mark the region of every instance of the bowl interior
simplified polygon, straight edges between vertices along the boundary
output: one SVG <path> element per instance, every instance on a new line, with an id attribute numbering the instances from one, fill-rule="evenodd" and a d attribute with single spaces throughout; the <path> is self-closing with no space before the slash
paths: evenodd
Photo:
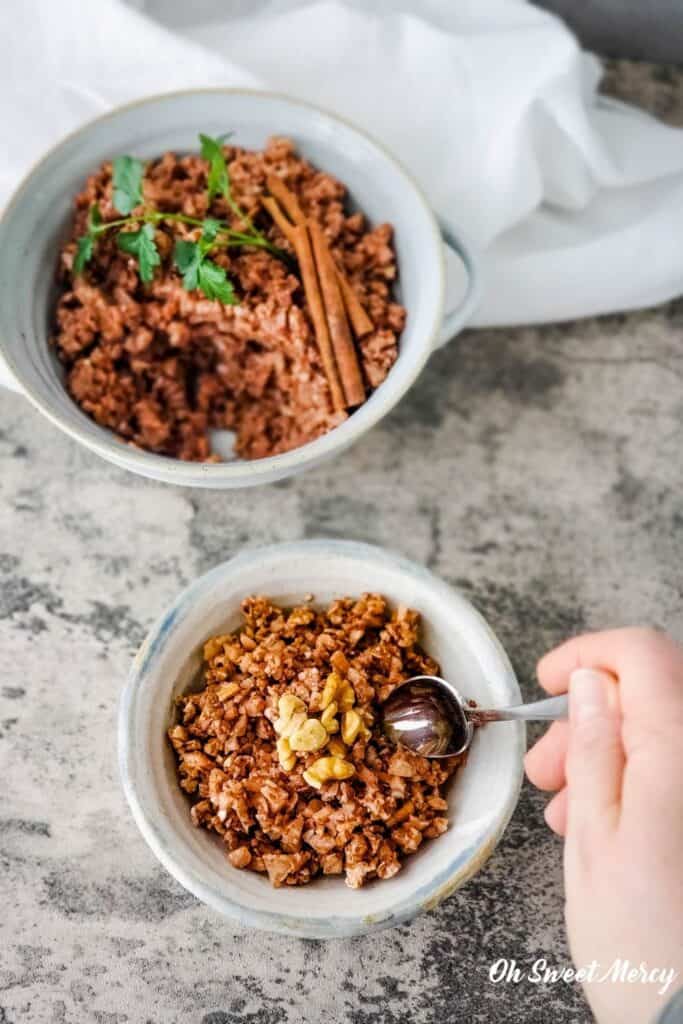
<path id="1" fill-rule="evenodd" d="M 467 762 L 449 789 L 450 830 L 407 859 L 403 870 L 394 877 L 351 892 L 339 878 L 321 879 L 306 887 L 274 890 L 263 876 L 230 867 L 219 839 L 191 826 L 188 801 L 177 786 L 174 757 L 164 735 L 173 718 L 172 699 L 196 686 L 201 667 L 201 645 L 211 634 L 238 626 L 240 601 L 247 595 L 261 592 L 288 606 L 312 593 L 317 603 L 372 590 L 419 610 L 423 616 L 423 644 L 463 693 L 486 705 L 519 701 L 519 689 L 507 658 L 487 625 L 467 601 L 432 574 L 400 558 L 367 546 L 340 542 L 308 542 L 252 551 L 225 564 L 194 583 L 151 633 L 136 660 L 121 711 L 121 767 L 127 795 L 144 836 L 169 870 L 190 890 L 220 911 L 257 926 L 311 936 L 350 935 L 409 917 L 424 906 L 435 902 L 477 869 L 494 846 L 515 805 L 520 782 L 524 732 L 520 724 L 496 725 L 477 734 Z"/>
<path id="2" fill-rule="evenodd" d="M 245 471 L 262 483 L 317 461 L 332 450 L 347 445 L 393 405 L 414 380 L 428 356 L 441 316 L 443 296 L 443 252 L 435 221 L 424 199 L 404 171 L 373 141 L 349 125 L 310 106 L 275 95 L 257 92 L 212 90 L 159 96 L 121 108 L 87 125 L 52 150 L 34 170 L 9 205 L 0 224 L 0 342 L 11 369 L 31 399 L 66 430 L 116 463 L 169 482 L 207 485 L 207 479 L 243 478 Z M 333 173 L 348 186 L 351 203 L 364 211 L 372 223 L 391 222 L 395 227 L 396 248 L 401 275 L 401 297 L 410 312 L 401 340 L 399 357 L 387 380 L 345 424 L 301 449 L 258 462 L 194 465 L 132 449 L 82 414 L 63 389 L 59 369 L 49 346 L 58 248 L 69 228 L 73 199 L 89 173 L 102 162 L 125 152 L 147 159 L 167 151 L 196 151 L 198 131 L 216 134 L 232 130 L 235 143 L 260 149 L 271 134 L 291 136 L 302 154 L 320 168 Z"/>

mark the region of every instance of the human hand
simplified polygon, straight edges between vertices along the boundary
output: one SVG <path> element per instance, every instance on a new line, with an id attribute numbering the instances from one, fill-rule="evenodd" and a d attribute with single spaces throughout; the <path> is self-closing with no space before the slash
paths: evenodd
<path id="1" fill-rule="evenodd" d="M 683 651 L 666 635 L 650 629 L 625 629 L 578 637 L 553 650 L 538 663 L 538 681 L 551 695 L 569 691 L 569 722 L 556 722 L 526 755 L 525 765 L 529 779 L 539 788 L 557 792 L 544 812 L 548 826 L 565 838 L 564 859 L 567 927 L 571 954 L 578 969 L 597 961 L 599 978 L 617 960 L 630 960 L 630 966 L 677 970 L 677 976 L 662 995 L 662 984 L 589 982 L 583 988 L 599 1024 L 649 1024 L 683 980 Z"/>

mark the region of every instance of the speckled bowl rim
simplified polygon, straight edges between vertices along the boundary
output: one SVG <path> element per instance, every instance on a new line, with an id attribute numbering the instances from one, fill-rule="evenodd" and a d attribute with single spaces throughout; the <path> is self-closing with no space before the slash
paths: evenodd
<path id="1" fill-rule="evenodd" d="M 202 591 L 210 590 L 215 581 L 228 574 L 234 577 L 240 570 L 277 554 L 305 558 L 315 553 L 333 553 L 366 563 L 380 559 L 402 573 L 422 581 L 451 601 L 456 599 L 487 638 L 509 685 L 512 704 L 522 699 L 515 673 L 504 649 L 486 620 L 461 593 L 424 567 L 396 553 L 374 545 L 342 540 L 305 540 L 251 548 L 222 563 L 198 578 L 185 588 L 152 627 L 134 659 L 120 703 L 118 723 L 119 768 L 123 789 L 134 819 L 143 837 L 160 862 L 180 884 L 208 906 L 241 925 L 302 938 L 348 938 L 395 926 L 437 906 L 483 867 L 498 843 L 516 807 L 522 783 L 526 732 L 523 722 L 510 724 L 516 731 L 516 772 L 511 771 L 508 795 L 493 822 L 443 870 L 423 884 L 416 886 L 410 896 L 399 901 L 383 916 L 328 917 L 313 922 L 310 918 L 294 914 L 256 910 L 224 895 L 179 861 L 165 843 L 152 817 L 148 814 L 138 798 L 135 775 L 137 758 L 129 738 L 135 735 L 136 696 L 145 685 L 151 667 L 176 627 Z"/>
<path id="2" fill-rule="evenodd" d="M 177 485 L 227 489 L 259 485 L 297 474 L 350 447 L 392 410 L 417 380 L 438 343 L 445 320 L 453 336 L 464 326 L 480 298 L 481 282 L 478 261 L 469 242 L 449 225 L 440 225 L 423 190 L 397 157 L 373 136 L 348 119 L 315 104 L 275 91 L 235 87 L 206 87 L 152 94 L 118 106 L 88 121 L 63 137 L 33 164 L 0 212 L 0 230 L 4 220 L 31 192 L 35 175 L 45 164 L 58 159 L 62 147 L 80 137 L 85 137 L 92 127 L 134 109 L 160 101 L 193 96 L 220 94 L 236 96 L 243 95 L 286 103 L 341 125 L 375 149 L 392 170 L 412 192 L 431 231 L 433 246 L 432 272 L 438 274 L 438 301 L 435 305 L 431 328 L 424 332 L 419 348 L 400 380 L 390 374 L 375 394 L 383 396 L 381 402 L 367 402 L 343 423 L 315 440 L 288 452 L 256 460 L 238 460 L 220 463 L 192 463 L 125 446 L 103 427 L 101 437 L 83 432 L 66 418 L 34 396 L 24 383 L 11 353 L 0 336 L 0 357 L 17 383 L 20 393 L 58 428 L 108 461 L 145 477 Z M 468 283 L 465 294 L 457 306 L 444 317 L 446 282 L 444 239 L 456 250 L 466 270 Z"/>

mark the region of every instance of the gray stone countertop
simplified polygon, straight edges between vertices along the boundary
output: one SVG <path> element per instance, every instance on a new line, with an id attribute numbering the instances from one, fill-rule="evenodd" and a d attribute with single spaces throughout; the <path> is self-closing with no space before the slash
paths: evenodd
<path id="1" fill-rule="evenodd" d="M 0 1022 L 47 1024 L 299 1024 L 421 1024 L 505 1022 L 586 1024 L 591 1017 L 576 986 L 492 985 L 488 965 L 504 956 L 525 965 L 542 956 L 555 966 L 569 963 L 563 925 L 561 843 L 543 825 L 544 798 L 527 785 L 502 843 L 483 871 L 435 912 L 378 936 L 331 943 L 297 941 L 238 929 L 201 905 L 161 869 L 134 826 L 118 783 L 115 710 L 132 655 L 154 617 L 190 579 L 247 545 L 319 535 L 357 538 L 400 549 L 461 588 L 488 618 L 509 650 L 527 696 L 534 694 L 534 662 L 547 648 L 579 630 L 646 621 L 681 634 L 683 539 L 683 303 L 650 311 L 537 329 L 466 332 L 433 358 L 419 383 L 393 414 L 340 460 L 287 483 L 241 493 L 185 491 L 143 481 L 111 467 L 62 436 L 16 395 L 0 397 L 0 761 L 3 795 L 0 810 Z M 608 72 L 609 88 L 683 123 L 683 75 L 666 69 L 613 63 Z"/>

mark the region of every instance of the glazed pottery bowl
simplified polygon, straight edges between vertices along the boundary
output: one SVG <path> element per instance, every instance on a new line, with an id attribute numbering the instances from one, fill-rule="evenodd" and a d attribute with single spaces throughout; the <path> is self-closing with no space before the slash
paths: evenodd
<path id="1" fill-rule="evenodd" d="M 318 879 L 303 887 L 273 889 L 265 876 L 231 867 L 221 839 L 191 825 L 188 799 L 178 786 L 174 756 L 165 735 L 173 719 L 174 698 L 201 685 L 201 649 L 207 637 L 239 627 L 241 599 L 252 594 L 265 594 L 283 605 L 292 605 L 311 593 L 319 606 L 336 597 L 374 591 L 419 611 L 423 618 L 423 645 L 441 664 L 443 674 L 481 705 L 495 706 L 520 702 L 520 692 L 511 665 L 490 627 L 461 594 L 425 569 L 385 550 L 357 543 L 321 540 L 278 545 L 246 551 L 191 583 L 153 627 L 135 659 L 120 707 L 119 728 L 120 770 L 125 793 L 139 829 L 157 858 L 181 884 L 211 907 L 242 924 L 303 937 L 329 938 L 363 934 L 404 921 L 422 911 L 431 909 L 479 870 L 495 847 L 515 807 L 521 782 L 525 734 L 523 723 L 495 723 L 477 733 L 467 761 L 448 789 L 450 829 L 406 859 L 403 869 L 391 879 L 373 882 L 358 890 L 349 890 L 341 877 Z"/>
<path id="2" fill-rule="evenodd" d="M 467 320 L 477 297 L 477 276 L 472 257 L 456 234 L 447 232 L 449 243 L 458 254 L 460 299 L 444 320 L 444 241 L 424 196 L 401 166 L 372 139 L 344 121 L 306 104 L 279 95 L 239 90 L 206 90 L 162 95 L 121 107 L 89 123 L 52 149 L 26 178 L 0 220 L 0 383 L 19 391 L 61 430 L 116 465 L 151 478 L 182 485 L 227 488 L 263 484 L 301 472 L 347 448 L 385 415 L 415 381 L 436 343 L 454 335 Z M 236 144 L 260 149 L 273 133 L 292 137 L 301 153 L 318 167 L 332 172 L 349 186 L 350 201 L 364 211 L 372 223 L 387 221 L 393 223 L 400 274 L 400 298 L 408 310 L 407 325 L 400 339 L 400 355 L 387 378 L 364 405 L 335 430 L 294 451 L 250 462 L 232 458 L 217 445 L 227 460 L 217 464 L 190 463 L 132 448 L 88 418 L 66 394 L 59 365 L 48 343 L 56 295 L 54 283 L 59 245 L 68 234 L 73 200 L 89 174 L 103 162 L 125 152 L 147 160 L 169 150 L 179 152 L 196 150 L 198 131 L 220 134 L 229 128 Z"/>

